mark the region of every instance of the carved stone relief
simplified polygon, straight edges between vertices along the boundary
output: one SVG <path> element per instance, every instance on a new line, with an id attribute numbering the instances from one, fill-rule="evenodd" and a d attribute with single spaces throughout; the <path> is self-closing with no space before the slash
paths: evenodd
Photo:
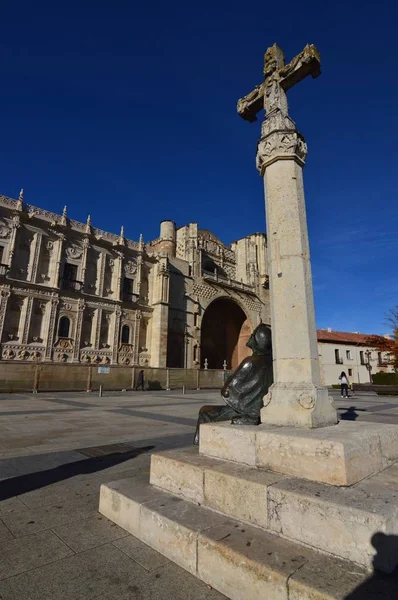
<path id="1" fill-rule="evenodd" d="M 130 260 L 124 264 L 124 272 L 129 275 L 133 275 L 136 274 L 137 270 L 137 265 L 136 261 Z"/>
<path id="2" fill-rule="evenodd" d="M 68 258 L 76 260 L 81 258 L 81 257 L 83 253 L 83 248 L 79 245 L 75 243 L 73 244 L 72 244 L 66 248 L 66 254 Z"/>

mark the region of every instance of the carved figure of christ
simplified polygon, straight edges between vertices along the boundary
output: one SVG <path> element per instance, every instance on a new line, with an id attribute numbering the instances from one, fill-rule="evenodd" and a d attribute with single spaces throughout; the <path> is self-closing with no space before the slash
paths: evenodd
<path id="1" fill-rule="evenodd" d="M 266 51 L 264 58 L 264 82 L 238 101 L 237 108 L 238 114 L 244 119 L 250 122 L 257 121 L 257 113 L 264 107 L 267 117 L 274 111 L 279 111 L 284 115 L 288 115 L 288 107 L 286 93 L 289 89 L 309 75 L 316 79 L 320 74 L 320 54 L 314 45 L 308 45 L 294 58 L 285 66 L 284 61 L 284 54 L 279 45 L 275 44 Z"/>

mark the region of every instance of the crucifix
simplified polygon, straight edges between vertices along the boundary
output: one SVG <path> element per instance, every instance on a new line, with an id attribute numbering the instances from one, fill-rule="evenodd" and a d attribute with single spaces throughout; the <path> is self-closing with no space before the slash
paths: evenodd
<path id="1" fill-rule="evenodd" d="M 320 54 L 314 45 L 307 45 L 302 52 L 285 65 L 283 51 L 276 43 L 266 51 L 264 58 L 264 82 L 238 101 L 237 108 L 238 114 L 244 119 L 250 122 L 256 121 L 258 112 L 264 107 L 267 116 L 277 109 L 287 116 L 288 110 L 286 92 L 310 74 L 314 79 L 320 75 Z"/>
<path id="2" fill-rule="evenodd" d="M 283 51 L 275 43 L 264 55 L 264 82 L 238 101 L 237 108 L 239 116 L 250 122 L 256 121 L 258 112 L 264 107 L 265 115 L 257 148 L 256 163 L 264 182 L 266 208 L 268 271 L 269 272 L 274 381 L 263 401 L 261 423 L 314 428 L 335 424 L 337 420 L 337 414 L 329 399 L 327 388 L 322 385 L 317 343 L 310 258 L 303 181 L 303 168 L 307 153 L 307 144 L 289 116 L 286 91 L 309 75 L 314 78 L 320 75 L 320 55 L 314 45 L 308 45 L 289 63 L 285 65 Z"/>

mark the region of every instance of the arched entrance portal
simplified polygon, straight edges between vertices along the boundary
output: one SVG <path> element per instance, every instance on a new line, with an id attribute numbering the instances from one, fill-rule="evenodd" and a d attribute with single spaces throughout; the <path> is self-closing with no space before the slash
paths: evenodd
<path id="1" fill-rule="evenodd" d="M 246 315 L 237 303 L 232 300 L 222 298 L 216 300 L 209 305 L 204 314 L 202 322 L 201 341 L 201 367 L 203 368 L 205 359 L 207 359 L 209 368 L 223 369 L 224 360 L 226 360 L 228 369 L 234 369 L 247 356 L 252 352 L 245 346 L 251 334 L 251 327 Z"/>

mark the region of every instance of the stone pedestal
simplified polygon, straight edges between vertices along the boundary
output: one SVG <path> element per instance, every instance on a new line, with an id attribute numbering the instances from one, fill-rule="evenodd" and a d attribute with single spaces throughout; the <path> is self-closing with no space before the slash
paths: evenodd
<path id="1" fill-rule="evenodd" d="M 333 427 L 312 430 L 296 428 L 261 427 L 234 427 L 224 424 L 202 425 L 200 453 L 195 448 L 167 451 L 152 455 L 150 481 L 140 476 L 102 485 L 99 508 L 101 513 L 135 536 L 232 600 L 315 600 L 343 600 L 367 579 L 373 566 L 389 574 L 397 566 L 396 540 L 398 532 L 398 462 L 398 426 L 346 422 Z"/>
<path id="2" fill-rule="evenodd" d="M 313 428 L 329 426 L 337 424 L 337 417 L 336 410 L 332 403 L 332 398 L 328 396 L 328 389 L 322 386 L 304 382 L 279 382 L 272 385 L 268 393 L 264 398 L 264 405 L 261 411 L 261 422 L 266 424 L 275 425 L 281 425 Z"/>

